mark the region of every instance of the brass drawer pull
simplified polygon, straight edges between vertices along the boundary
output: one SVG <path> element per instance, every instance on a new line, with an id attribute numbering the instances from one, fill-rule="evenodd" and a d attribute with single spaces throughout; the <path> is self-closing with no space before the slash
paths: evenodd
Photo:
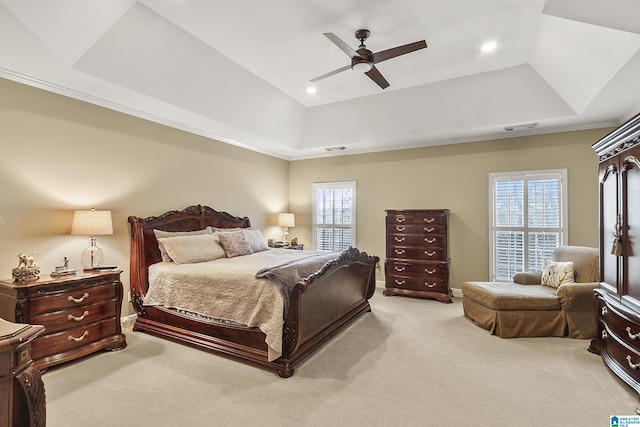
<path id="1" fill-rule="evenodd" d="M 428 223 L 431 223 L 436 219 L 432 218 L 424 218 L 424 221 Z"/>
<path id="2" fill-rule="evenodd" d="M 640 333 L 632 334 L 631 332 L 631 328 L 629 327 L 627 327 L 626 330 L 630 339 L 635 340 L 640 337 Z"/>
<path id="3" fill-rule="evenodd" d="M 424 231 L 429 232 L 435 231 L 434 230 L 434 228 L 432 227 L 424 227 Z"/>
<path id="4" fill-rule="evenodd" d="M 625 357 L 628 362 L 629 367 L 634 370 L 639 368 L 640 367 L 640 363 L 636 364 L 632 363 L 630 354 Z"/>
<path id="5" fill-rule="evenodd" d="M 405 281 L 404 280 L 400 281 L 401 280 L 395 280 L 395 283 L 398 285 L 404 285 L 405 283 Z"/>
<path id="6" fill-rule="evenodd" d="M 88 317 L 89 312 L 85 310 L 83 314 L 81 316 L 77 317 L 70 314 L 68 316 L 68 320 L 72 320 L 78 322 L 82 321 L 87 315 Z"/>
<path id="7" fill-rule="evenodd" d="M 396 222 L 401 223 L 402 223 L 406 220 L 405 219 L 404 217 L 397 217 L 396 220 Z"/>
<path id="8" fill-rule="evenodd" d="M 436 271 L 435 269 L 431 270 L 429 269 L 425 269 L 425 272 L 430 275 L 435 273 Z"/>
<path id="9" fill-rule="evenodd" d="M 401 267 L 396 266 L 394 267 L 396 271 L 401 272 L 405 271 L 405 267 L 403 267 L 405 266 Z"/>
<path id="10" fill-rule="evenodd" d="M 425 254 L 430 257 L 434 256 L 436 252 L 434 251 L 430 252 L 428 251 L 424 251 Z"/>
<path id="11" fill-rule="evenodd" d="M 395 241 L 400 243 L 405 241 L 405 238 L 404 237 L 400 238 L 399 237 L 395 237 Z"/>
<path id="12" fill-rule="evenodd" d="M 407 229 L 403 226 L 396 226 L 396 230 L 400 232 L 406 231 L 404 230 Z"/>
<path id="13" fill-rule="evenodd" d="M 601 311 L 601 315 L 604 316 L 606 316 L 608 313 L 608 311 L 606 307 L 602 307 Z"/>
<path id="14" fill-rule="evenodd" d="M 424 238 L 424 241 L 430 244 L 435 242 L 436 240 L 435 238 L 431 239 L 427 238 Z"/>
<path id="15" fill-rule="evenodd" d="M 397 255 L 401 255 L 405 253 L 405 250 L 400 250 L 396 249 L 395 252 Z"/>
<path id="16" fill-rule="evenodd" d="M 608 338 L 608 334 L 604 328 L 601 333 L 601 338 L 604 340 Z"/>
<path id="17" fill-rule="evenodd" d="M 70 335 L 68 337 L 68 341 L 72 341 L 78 342 L 82 341 L 85 337 L 89 335 L 89 333 L 86 329 L 83 334 L 79 337 L 74 337 Z"/>
<path id="18" fill-rule="evenodd" d="M 436 287 L 436 283 L 429 284 L 428 282 L 425 282 L 425 286 L 429 288 L 433 288 Z"/>
<path id="19" fill-rule="evenodd" d="M 83 296 L 82 297 L 77 299 L 71 296 L 68 296 L 68 300 L 69 302 L 80 303 L 84 301 L 85 299 L 89 297 L 89 294 L 85 292 Z"/>

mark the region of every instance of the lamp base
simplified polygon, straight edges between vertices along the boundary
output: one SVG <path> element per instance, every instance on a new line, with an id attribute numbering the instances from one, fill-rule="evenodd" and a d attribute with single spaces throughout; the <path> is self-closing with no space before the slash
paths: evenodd
<path id="1" fill-rule="evenodd" d="M 81 263 L 85 269 L 92 269 L 98 267 L 102 265 L 104 261 L 104 257 L 102 249 L 94 245 L 92 245 L 83 250 L 81 254 Z"/>

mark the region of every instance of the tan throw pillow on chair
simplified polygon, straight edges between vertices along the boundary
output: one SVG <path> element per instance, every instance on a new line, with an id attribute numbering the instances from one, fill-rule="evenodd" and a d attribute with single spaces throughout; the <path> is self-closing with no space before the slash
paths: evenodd
<path id="1" fill-rule="evenodd" d="M 546 260 L 544 266 L 541 282 L 542 285 L 558 288 L 561 284 L 575 282 L 574 276 L 575 275 L 573 262 L 558 262 Z"/>

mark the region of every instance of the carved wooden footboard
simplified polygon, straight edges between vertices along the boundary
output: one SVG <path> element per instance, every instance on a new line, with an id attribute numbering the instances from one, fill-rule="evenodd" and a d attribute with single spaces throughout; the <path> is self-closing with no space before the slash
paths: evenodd
<path id="1" fill-rule="evenodd" d="M 148 289 L 148 266 L 161 260 L 153 229 L 169 231 L 188 231 L 201 229 L 210 226 L 222 228 L 250 227 L 250 219 L 232 216 L 198 204 L 179 211 L 171 211 L 160 216 L 147 218 L 129 217 L 131 228 L 131 289 L 134 307 L 138 316 L 133 330 L 148 333 L 208 351 L 248 361 L 276 371 L 282 378 L 293 375 L 295 366 L 345 328 L 358 317 L 371 309 L 368 301 L 373 295 L 375 288 L 375 267 L 380 258 L 376 256 L 370 256 L 354 248 L 347 250 L 316 273 L 303 280 L 294 287 L 290 298 L 289 309 L 285 317 L 283 331 L 283 352 L 281 357 L 273 361 L 268 361 L 268 352 L 264 334 L 260 329 L 198 318 L 160 306 L 146 307 L 142 305 L 142 297 Z"/>

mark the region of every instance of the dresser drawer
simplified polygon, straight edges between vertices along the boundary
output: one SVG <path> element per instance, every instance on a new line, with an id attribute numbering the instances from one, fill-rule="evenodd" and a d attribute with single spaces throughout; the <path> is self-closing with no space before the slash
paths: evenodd
<path id="1" fill-rule="evenodd" d="M 89 287 L 76 287 L 37 297 L 30 300 L 29 305 L 30 318 L 38 314 L 57 310 L 82 306 L 116 298 L 116 288 L 111 282 Z M 30 323 L 36 323 L 31 320 Z"/>
<path id="2" fill-rule="evenodd" d="M 601 324 L 601 331 L 599 332 L 604 343 L 605 351 L 607 353 L 615 360 L 617 365 L 636 381 L 640 381 L 640 352 L 626 346 L 615 337 L 615 333 L 605 326 Z"/>
<path id="3" fill-rule="evenodd" d="M 442 248 L 431 247 L 421 248 L 396 246 L 388 246 L 386 257 L 389 258 L 406 259 L 439 261 L 444 259 L 444 249 Z"/>
<path id="4" fill-rule="evenodd" d="M 31 324 L 39 324 L 45 326 L 47 334 L 68 329 L 90 324 L 109 317 L 115 317 L 117 313 L 117 301 L 116 298 L 93 304 L 87 304 L 76 307 L 71 307 L 61 310 L 54 311 L 37 315 L 30 318 Z"/>
<path id="5" fill-rule="evenodd" d="M 602 323 L 606 323 L 608 329 L 607 333 L 615 335 L 618 339 L 631 348 L 633 348 L 640 353 L 640 325 L 628 318 L 621 312 L 616 310 L 612 307 L 607 305 L 601 298 L 598 298 L 598 317 Z"/>
<path id="6" fill-rule="evenodd" d="M 416 264 L 400 262 L 392 260 L 388 260 L 385 265 L 385 272 L 390 275 L 405 276 L 412 276 L 423 279 L 438 278 L 444 280 L 448 275 L 448 270 L 446 264 Z"/>
<path id="7" fill-rule="evenodd" d="M 420 278 L 400 276 L 389 274 L 386 278 L 386 286 L 403 289 L 428 292 L 448 292 L 448 285 L 443 277 Z"/>
<path id="8" fill-rule="evenodd" d="M 396 234 L 444 234 L 444 225 L 440 224 L 410 224 L 408 225 L 387 225 L 387 235 Z"/>
<path id="9" fill-rule="evenodd" d="M 422 211 L 420 212 L 406 215 L 404 214 L 388 214 L 386 217 L 386 223 L 389 225 L 418 224 L 416 225 L 427 224 L 437 224 L 442 225 L 446 222 L 445 214 L 441 211 Z"/>
<path id="10" fill-rule="evenodd" d="M 445 236 L 433 234 L 434 235 L 410 234 L 390 234 L 388 239 L 389 245 L 396 246 L 410 246 L 429 247 L 433 246 L 443 248 L 445 244 Z"/>
<path id="11" fill-rule="evenodd" d="M 108 318 L 99 322 L 81 326 L 74 328 L 42 336 L 35 340 L 32 346 L 32 356 L 34 360 L 40 359 L 65 352 L 75 348 L 81 347 L 106 337 L 115 335 L 117 333 L 116 326 L 116 319 L 112 318 Z"/>

